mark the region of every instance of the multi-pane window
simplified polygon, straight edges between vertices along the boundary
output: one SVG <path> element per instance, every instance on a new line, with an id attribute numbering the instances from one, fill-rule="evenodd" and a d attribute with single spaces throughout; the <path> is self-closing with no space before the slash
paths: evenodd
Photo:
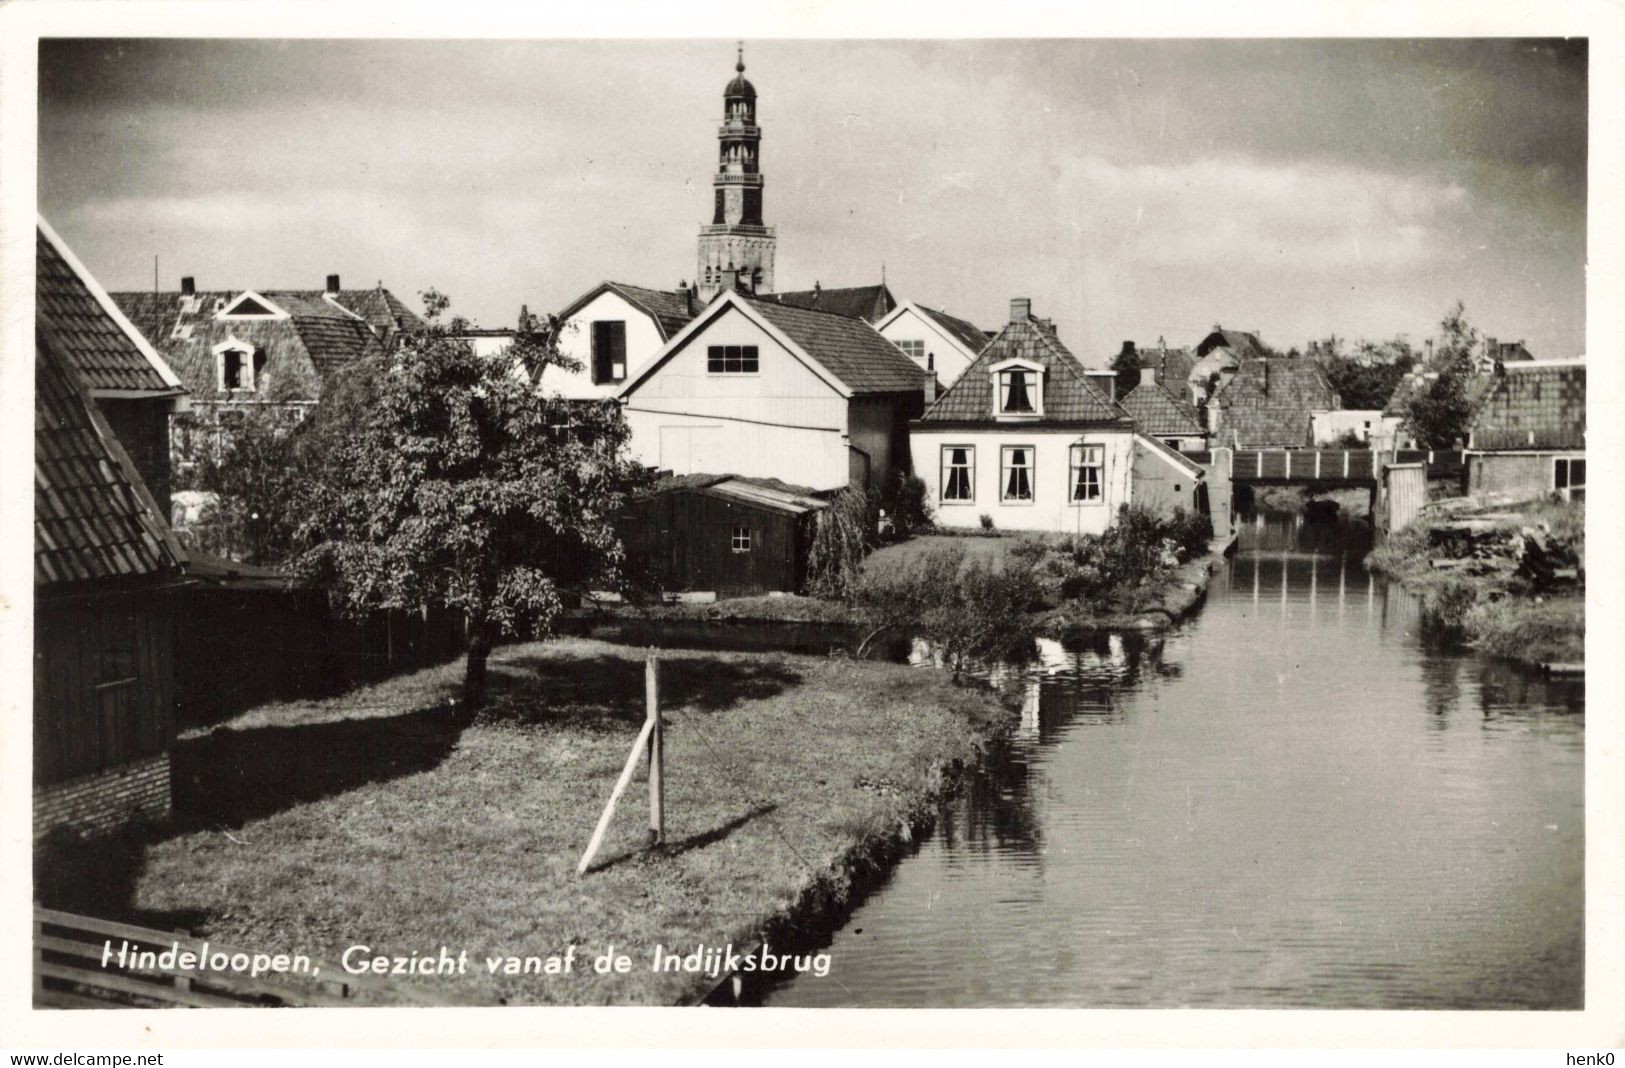
<path id="1" fill-rule="evenodd" d="M 1585 499 L 1586 459 L 1577 457 L 1560 457 L 1555 459 L 1555 489 L 1566 499 Z"/>
<path id="2" fill-rule="evenodd" d="M 901 340 L 894 343 L 902 352 L 917 363 L 924 362 L 924 345 L 922 340 Z"/>
<path id="3" fill-rule="evenodd" d="M 624 321 L 593 321 L 591 336 L 591 357 L 592 379 L 595 384 L 602 384 L 620 382 L 626 377 L 626 325 Z"/>
<path id="4" fill-rule="evenodd" d="M 970 446 L 950 446 L 942 446 L 941 499 L 945 501 L 974 502 L 974 448 Z"/>
<path id="5" fill-rule="evenodd" d="M 999 373 L 1000 395 L 1000 412 L 1015 414 L 1032 413 L 1036 412 L 1035 374 L 1030 369 L 1014 368 Z"/>
<path id="6" fill-rule="evenodd" d="M 1070 500 L 1075 503 L 1099 502 L 1103 497 L 1103 447 L 1096 445 L 1073 445 L 1071 449 L 1071 483 Z"/>
<path id="7" fill-rule="evenodd" d="M 747 553 L 751 551 L 751 528 L 743 526 L 733 528 L 731 535 L 731 551 L 735 553 Z"/>
<path id="8" fill-rule="evenodd" d="M 1001 500 L 1005 502 L 1029 502 L 1033 500 L 1033 448 L 1026 446 L 1007 446 L 1002 448 L 1001 479 Z"/>
<path id="9" fill-rule="evenodd" d="M 708 373 L 757 373 L 759 369 L 758 347 L 753 345 L 748 346 L 729 345 L 725 346 L 708 346 Z"/>

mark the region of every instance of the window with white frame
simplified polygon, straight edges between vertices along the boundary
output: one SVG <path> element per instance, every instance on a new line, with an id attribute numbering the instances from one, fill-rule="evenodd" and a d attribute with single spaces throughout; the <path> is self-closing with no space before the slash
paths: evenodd
<path id="1" fill-rule="evenodd" d="M 751 551 L 752 544 L 751 529 L 746 526 L 737 526 L 732 529 L 730 546 L 733 553 L 747 553 Z"/>
<path id="2" fill-rule="evenodd" d="M 1559 457 L 1554 460 L 1554 484 L 1556 491 L 1566 500 L 1585 499 L 1586 461 L 1584 457 Z"/>
<path id="3" fill-rule="evenodd" d="M 941 500 L 945 502 L 973 502 L 975 498 L 974 467 L 974 447 L 967 445 L 944 445 L 941 451 Z"/>
<path id="4" fill-rule="evenodd" d="M 1031 446 L 1004 446 L 1001 451 L 1001 501 L 1008 503 L 1031 502 L 1034 498 L 1033 450 Z"/>
<path id="5" fill-rule="evenodd" d="M 708 346 L 707 373 L 718 374 L 756 374 L 759 369 L 759 355 L 757 346 L 725 345 L 727 346 Z"/>
<path id="6" fill-rule="evenodd" d="M 1019 365 L 1001 366 L 996 369 L 996 416 L 1034 416 L 1042 414 L 1042 377 L 1039 367 Z"/>
<path id="7" fill-rule="evenodd" d="M 1103 480 L 1104 454 L 1103 445 L 1072 445 L 1071 450 L 1071 479 L 1070 502 L 1075 503 L 1099 503 L 1103 498 Z"/>
<path id="8" fill-rule="evenodd" d="M 922 363 L 925 357 L 923 340 L 909 339 L 895 342 L 896 346 L 906 355 L 917 363 Z"/>
<path id="9" fill-rule="evenodd" d="M 253 369 L 250 351 L 232 348 L 223 350 L 217 353 L 217 368 L 219 388 L 223 390 L 254 390 Z"/>

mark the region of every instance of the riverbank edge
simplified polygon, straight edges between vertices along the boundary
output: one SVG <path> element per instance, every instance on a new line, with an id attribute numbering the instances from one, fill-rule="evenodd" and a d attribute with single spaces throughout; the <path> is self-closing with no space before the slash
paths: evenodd
<path id="1" fill-rule="evenodd" d="M 1235 549 L 1237 536 L 1233 533 L 1210 540 L 1207 554 L 1177 566 L 1165 575 L 1145 608 L 1129 613 L 1101 613 L 1078 601 L 1033 613 L 1036 636 L 1059 639 L 1129 631 L 1143 633 L 1166 629 L 1192 612 L 1203 600 L 1212 576 Z M 858 626 L 861 622 L 840 602 L 793 594 L 771 594 L 698 603 L 676 603 L 645 605 L 600 603 L 572 614 L 572 622 L 589 624 L 595 621 L 677 621 L 724 624 L 814 624 Z"/>
<path id="2" fill-rule="evenodd" d="M 857 840 L 831 858 L 791 902 L 755 925 L 760 938 L 750 943 L 742 956 L 753 955 L 765 944 L 776 957 L 806 955 L 825 945 L 851 914 L 936 825 L 941 804 L 953 795 L 974 772 L 985 765 L 993 752 L 1011 739 L 1020 717 L 996 694 L 992 695 L 1009 714 L 983 724 L 974 731 L 975 743 L 971 750 L 931 765 L 923 784 L 904 798 L 902 818 Z M 707 982 L 695 993 L 676 1003 L 681 1006 L 750 1004 L 764 990 L 791 976 L 791 972 L 728 973 Z"/>
<path id="3" fill-rule="evenodd" d="M 1471 588 L 1476 605 L 1496 605 L 1504 618 L 1496 625 L 1510 634 L 1537 621 L 1547 603 L 1511 593 L 1492 602 L 1488 595 L 1502 589 L 1491 577 L 1478 575 L 1444 574 L 1428 569 L 1427 555 L 1399 555 L 1379 545 L 1368 553 L 1361 563 L 1370 571 L 1422 598 L 1426 607 L 1448 586 Z M 1479 653 L 1542 674 L 1584 675 L 1584 593 L 1577 601 L 1581 612 L 1578 629 L 1581 659 L 1555 659 L 1551 656 L 1531 652 L 1528 645 L 1496 640 L 1492 633 L 1474 633 L 1471 625 L 1465 626 L 1469 646 Z"/>

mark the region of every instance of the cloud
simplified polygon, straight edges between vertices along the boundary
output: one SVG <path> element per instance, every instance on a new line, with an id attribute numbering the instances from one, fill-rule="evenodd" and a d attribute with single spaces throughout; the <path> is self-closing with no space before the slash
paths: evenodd
<path id="1" fill-rule="evenodd" d="M 1334 272 L 1358 266 L 1408 268 L 1448 252 L 1440 235 L 1456 226 L 1473 205 L 1465 188 L 1453 182 L 1392 174 L 1345 165 L 1276 163 L 1213 157 L 1166 165 L 1117 163 L 1097 157 L 1084 157 L 1061 183 L 1075 190 L 1084 202 L 1082 227 L 1093 239 L 1110 241 L 1122 259 L 1152 267 L 1243 267 L 1300 272 Z"/>

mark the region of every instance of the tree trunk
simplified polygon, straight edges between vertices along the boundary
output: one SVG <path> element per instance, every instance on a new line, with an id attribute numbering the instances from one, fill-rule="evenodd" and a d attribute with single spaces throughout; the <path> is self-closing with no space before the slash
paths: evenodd
<path id="1" fill-rule="evenodd" d="M 484 625 L 470 622 L 468 634 L 468 646 L 463 694 L 463 715 L 471 715 L 485 706 L 486 694 L 487 662 L 491 646 L 488 630 Z"/>

